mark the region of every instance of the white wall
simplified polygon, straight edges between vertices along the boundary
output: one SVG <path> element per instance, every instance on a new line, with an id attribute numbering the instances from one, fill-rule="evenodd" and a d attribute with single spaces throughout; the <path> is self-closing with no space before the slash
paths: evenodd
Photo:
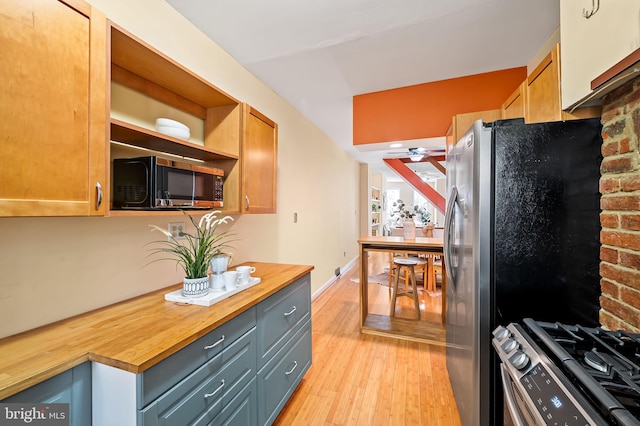
<path id="1" fill-rule="evenodd" d="M 316 291 L 334 276 L 335 268 L 344 266 L 357 256 L 359 231 L 359 164 L 323 133 L 264 84 L 252 75 L 162 0 L 90 0 L 91 4 L 104 12 L 110 19 L 239 100 L 247 102 L 278 123 L 279 131 L 277 214 L 236 216 L 232 227 L 240 239 L 235 244 L 235 263 L 249 260 L 313 265 L 312 291 Z M 0 218 L 0 337 L 6 336 L 180 282 L 183 276 L 171 261 L 148 264 L 146 243 L 158 238 L 158 234 L 149 232 L 148 224 L 165 225 L 182 217 L 45 218 Z M 298 222 L 293 224 L 293 214 L 297 212 Z"/>

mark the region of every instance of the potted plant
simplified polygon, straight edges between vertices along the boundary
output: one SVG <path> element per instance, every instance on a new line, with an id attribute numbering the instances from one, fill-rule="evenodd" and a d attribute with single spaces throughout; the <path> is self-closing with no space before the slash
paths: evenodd
<path id="1" fill-rule="evenodd" d="M 214 257 L 223 254 L 229 245 L 231 235 L 230 231 L 218 232 L 218 227 L 229 220 L 234 220 L 229 215 L 218 219 L 216 215 L 222 212 L 216 210 L 203 216 L 198 222 L 190 215 L 183 211 L 189 218 L 195 229 L 195 234 L 183 232 L 179 233 L 185 240 L 178 240 L 167 230 L 151 224 L 152 231 L 157 230 L 167 236 L 167 240 L 154 241 L 155 247 L 151 249 L 151 255 L 158 254 L 168 254 L 172 256 L 153 260 L 175 260 L 183 269 L 185 274 L 183 290 L 185 296 L 204 296 L 209 292 L 208 271 L 209 264 Z"/>

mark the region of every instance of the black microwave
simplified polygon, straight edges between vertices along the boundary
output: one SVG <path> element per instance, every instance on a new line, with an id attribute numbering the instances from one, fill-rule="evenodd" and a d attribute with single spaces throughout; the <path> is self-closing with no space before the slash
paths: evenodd
<path id="1" fill-rule="evenodd" d="M 151 156 L 145 157 L 114 159 L 113 164 L 113 177 L 112 208 L 119 209 L 161 210 L 182 209 L 209 209 L 223 206 L 223 170 L 219 169 L 188 164 Z"/>

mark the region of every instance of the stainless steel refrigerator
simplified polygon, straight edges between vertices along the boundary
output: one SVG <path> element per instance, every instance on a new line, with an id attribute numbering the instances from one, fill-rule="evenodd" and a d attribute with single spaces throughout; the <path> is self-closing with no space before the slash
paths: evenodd
<path id="1" fill-rule="evenodd" d="M 502 425 L 502 390 L 497 371 L 497 360 L 491 346 L 491 333 L 495 327 L 528 317 L 543 321 L 555 321 L 593 326 L 598 324 L 599 298 L 599 261 L 600 203 L 599 184 L 602 141 L 600 119 L 528 124 L 519 119 L 484 123 L 478 120 L 447 155 L 447 210 L 445 218 L 445 260 L 448 273 L 446 330 L 447 334 L 446 364 L 463 425 Z"/>

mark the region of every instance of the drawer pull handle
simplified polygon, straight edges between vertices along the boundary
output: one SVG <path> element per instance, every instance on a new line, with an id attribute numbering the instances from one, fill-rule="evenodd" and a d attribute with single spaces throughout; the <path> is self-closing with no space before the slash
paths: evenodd
<path id="1" fill-rule="evenodd" d="M 284 313 L 284 316 L 288 316 L 292 315 L 296 310 L 296 308 L 294 305 L 292 309 L 292 310 L 286 313 Z"/>
<path id="2" fill-rule="evenodd" d="M 294 361 L 294 364 L 292 368 L 287 372 L 285 372 L 285 376 L 286 374 L 287 376 L 293 373 L 295 369 L 296 369 L 298 364 L 297 365 L 297 361 Z"/>
<path id="3" fill-rule="evenodd" d="M 223 334 L 220 339 L 216 342 L 210 345 L 204 347 L 205 350 L 211 349 L 220 344 L 225 340 L 225 336 Z"/>
<path id="4" fill-rule="evenodd" d="M 224 378 L 221 382 L 220 386 L 212 392 L 204 395 L 205 398 L 208 398 L 213 396 L 217 393 L 224 388 L 225 383 Z"/>

